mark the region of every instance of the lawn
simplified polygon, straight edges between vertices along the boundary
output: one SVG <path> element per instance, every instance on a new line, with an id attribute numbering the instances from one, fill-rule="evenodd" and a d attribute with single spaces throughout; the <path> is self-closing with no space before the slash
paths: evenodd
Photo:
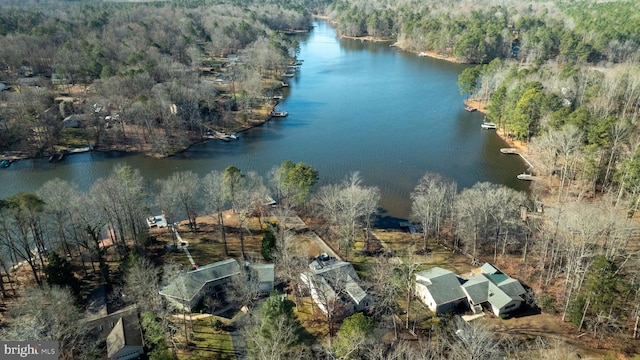
<path id="1" fill-rule="evenodd" d="M 81 128 L 64 128 L 62 131 L 62 139 L 59 144 L 62 148 L 71 148 L 84 147 L 89 145 L 87 139 L 93 138 L 89 130 Z"/>
<path id="2" fill-rule="evenodd" d="M 426 269 L 437 266 L 452 271 L 457 274 L 462 274 L 470 272 L 474 267 L 471 263 L 470 259 L 463 255 L 453 252 L 449 249 L 439 244 L 434 240 L 430 238 L 428 244 L 430 251 L 424 255 L 419 255 L 412 253 L 423 246 L 422 236 L 418 235 L 412 235 L 406 232 L 395 230 L 376 230 L 375 233 L 380 240 L 384 243 L 386 248 L 392 251 L 405 262 L 410 260 L 421 265 L 419 269 Z"/>
<path id="3" fill-rule="evenodd" d="M 192 339 L 193 345 L 192 350 L 188 352 L 178 354 L 179 359 L 236 359 L 230 333 L 223 329 L 217 329 L 212 325 L 217 320 L 223 322 L 224 318 L 219 318 L 215 316 L 194 320 L 193 325 Z"/>

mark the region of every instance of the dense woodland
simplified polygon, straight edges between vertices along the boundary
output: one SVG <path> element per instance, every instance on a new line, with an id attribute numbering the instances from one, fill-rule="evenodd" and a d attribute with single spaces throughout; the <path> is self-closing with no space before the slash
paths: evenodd
<path id="1" fill-rule="evenodd" d="M 0 93 L 2 111 L 0 115 L 0 151 L 19 151 L 26 155 L 54 152 L 58 146 L 93 145 L 97 148 L 118 148 L 167 155 L 185 148 L 208 132 L 216 130 L 235 130 L 251 125 L 254 120 L 265 120 L 266 115 L 252 112 L 269 102 L 264 98 L 280 86 L 279 77 L 296 53 L 297 43 L 294 38 L 286 36 L 286 32 L 308 30 L 311 24 L 310 12 L 298 5 L 287 2 L 267 4 L 230 4 L 212 1 L 195 2 L 121 3 L 72 2 L 29 7 L 5 6 L 0 16 L 0 81 L 13 90 Z M 80 129 L 63 128 L 63 119 L 75 114 L 82 114 Z M 228 61 L 229 54 L 236 56 L 237 61 Z"/>
<path id="2" fill-rule="evenodd" d="M 0 81 L 14 88 L 0 93 L 0 150 L 47 151 L 60 141 L 63 117 L 77 112 L 93 115 L 86 128 L 98 143 L 120 144 L 137 133 L 159 153 L 171 153 L 209 130 L 238 127 L 236 114 L 250 115 L 265 94 L 264 82 L 277 79 L 296 52 L 296 42 L 284 32 L 309 29 L 312 13 L 327 14 L 343 35 L 388 38 L 410 52 L 431 51 L 479 65 L 466 69 L 459 78 L 460 91 L 486 104 L 487 116 L 508 138 L 524 141 L 538 178 L 527 195 L 497 184 L 482 183 L 465 190 L 437 174 L 425 174 L 411 195 L 412 218 L 423 232 L 404 253 L 379 255 L 367 230 L 375 228 L 380 190 L 366 185 L 356 172 L 340 183 L 314 188 L 319 175 L 310 165 L 285 162 L 265 177 L 233 167 L 200 178 L 192 173 L 178 173 L 155 184 L 147 184 L 136 170 L 122 165 L 83 194 L 64 181 L 53 180 L 31 194 L 19 194 L 0 201 L 0 246 L 3 259 L 2 301 L 16 296 L 10 263 L 25 262 L 36 288 L 28 299 L 60 299 L 57 303 L 80 303 L 78 277 L 125 287 L 143 313 L 143 326 L 153 358 L 170 358 L 173 345 L 165 315 L 171 311 L 156 297 L 160 274 L 170 274 L 145 258 L 151 240 L 144 220 L 152 207 L 164 210 L 171 221 L 187 219 L 190 230 L 198 232 L 197 215 L 231 208 L 236 215 L 244 259 L 243 223 L 254 215 L 263 221 L 268 214 L 281 220 L 296 212 L 317 220 L 319 232 L 347 258 L 366 257 L 362 275 L 377 304 L 371 313 L 341 320 L 328 317 L 329 338 L 320 355 L 303 336 L 293 308 L 300 304 L 294 290 L 291 303 L 268 299 L 246 331 L 251 358 L 291 358 L 310 357 L 426 359 L 535 358 L 571 358 L 570 348 L 560 343 L 504 341 L 481 326 L 443 322 L 429 342 L 374 342 L 376 328 L 410 328 L 413 273 L 430 265 L 415 263 L 415 256 L 442 244 L 475 262 L 488 261 L 520 269 L 516 276 L 532 289 L 529 305 L 557 315 L 603 345 L 617 339 L 617 351 L 635 355 L 640 311 L 638 240 L 636 212 L 640 203 L 640 134 L 637 123 L 640 103 L 639 4 L 625 1 L 496 2 L 452 1 L 215 2 L 206 0 L 135 4 L 107 3 L 58 3 L 50 9 L 8 7 L 0 13 Z M 72 305 L 53 310 L 51 321 L 35 327 L 45 315 L 29 313 L 28 307 L 15 306 L 10 314 L 17 320 L 2 330 L 16 339 L 31 336 L 56 338 L 68 344 L 92 343 L 82 335 L 80 315 Z M 292 232 L 285 227 L 265 224 L 264 258 L 276 263 L 278 280 L 293 290 L 308 259 L 295 251 Z M 86 92 L 86 102 L 54 102 L 55 93 L 74 84 Z M 92 357 L 93 347 L 68 346 L 68 358 Z M 216 216 L 218 234 L 227 254 L 227 230 L 222 216 Z M 254 304 L 255 296 L 236 284 L 235 296 Z M 98 245 L 107 228 L 115 246 L 108 251 Z M 239 52 L 244 58 L 238 65 L 216 60 Z M 115 273 L 104 264 L 107 258 L 123 262 L 123 268 Z M 102 123 L 105 116 L 120 116 L 117 125 L 107 130 Z M 267 194 L 278 201 L 278 207 L 270 210 L 261 205 Z M 224 96 L 235 100 L 237 110 L 227 109 L 219 100 Z M 37 79 L 39 87 L 20 84 L 23 78 Z M 225 88 L 214 82 L 216 74 L 229 83 Z M 434 332 L 417 324 L 420 335 Z M 454 329 L 463 329 L 469 336 L 456 336 Z M 212 67 L 212 80 L 201 71 Z M 401 263 L 387 261 L 396 254 Z M 394 314 L 407 323 L 396 324 Z M 71 264 L 63 254 L 73 254 Z M 70 285 L 63 291 L 54 285 Z"/>

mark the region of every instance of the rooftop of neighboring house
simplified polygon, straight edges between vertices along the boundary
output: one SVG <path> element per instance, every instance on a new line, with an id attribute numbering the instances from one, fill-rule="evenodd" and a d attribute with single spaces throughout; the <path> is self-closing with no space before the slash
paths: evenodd
<path id="1" fill-rule="evenodd" d="M 119 351 L 126 346 L 143 346 L 142 335 L 137 316 L 135 313 L 124 317 L 120 317 L 107 337 L 107 354 L 110 359 Z"/>
<path id="2" fill-rule="evenodd" d="M 480 304 L 484 302 L 489 302 L 498 308 L 503 307 L 513 300 L 523 300 L 521 296 L 527 292 L 518 280 L 511 278 L 489 263 L 485 263 L 482 267 L 476 269 L 462 286 L 468 295 L 470 300 L 475 304 Z"/>
<path id="3" fill-rule="evenodd" d="M 184 285 L 177 279 L 171 282 L 162 288 L 160 294 L 179 299 L 192 300 L 207 283 L 224 279 L 229 278 L 234 275 L 240 274 L 240 267 L 238 263 L 235 259 L 229 259 L 202 266 L 195 270 L 184 273 Z"/>
<path id="4" fill-rule="evenodd" d="M 321 254 L 308 266 L 316 276 L 320 277 L 319 286 L 329 286 L 334 294 L 336 289 L 344 290 L 355 303 L 359 304 L 367 297 L 367 293 L 359 284 L 360 280 L 356 272 L 351 263 L 340 261 L 330 257 L 326 254 Z"/>
<path id="5" fill-rule="evenodd" d="M 437 267 L 436 267 L 416 273 L 416 282 L 426 286 L 437 305 L 445 304 L 467 297 L 461 288 L 461 279 L 451 271 Z"/>

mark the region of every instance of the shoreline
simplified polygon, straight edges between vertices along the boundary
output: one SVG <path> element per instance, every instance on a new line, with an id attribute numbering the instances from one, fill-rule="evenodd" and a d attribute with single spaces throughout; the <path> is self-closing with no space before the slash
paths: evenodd
<path id="1" fill-rule="evenodd" d="M 528 148 L 526 143 L 520 140 L 516 140 L 510 137 L 505 133 L 504 129 L 499 128 L 496 129 L 496 133 L 502 140 L 506 142 L 509 147 L 517 149 L 523 158 L 528 152 Z M 486 110 L 487 103 L 480 101 L 476 99 L 468 99 L 463 101 L 463 105 L 475 108 L 479 112 L 485 115 L 487 114 L 487 108 Z M 532 166 L 532 162 L 527 158 L 524 160 Z"/>

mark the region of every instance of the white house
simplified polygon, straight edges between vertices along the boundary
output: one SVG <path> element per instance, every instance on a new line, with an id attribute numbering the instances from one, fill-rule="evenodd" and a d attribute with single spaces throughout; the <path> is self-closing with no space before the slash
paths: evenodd
<path id="1" fill-rule="evenodd" d="M 466 279 L 459 277 L 452 272 L 438 267 L 416 273 L 416 295 L 437 315 L 447 312 L 453 312 L 457 307 L 471 308 L 474 313 L 481 312 L 483 308 L 489 309 L 497 316 L 519 309 L 524 300 L 522 296 L 527 292 L 519 281 L 506 275 L 492 265 L 485 262 L 483 266 L 473 271 L 471 276 Z"/>
<path id="2" fill-rule="evenodd" d="M 461 286 L 467 297 L 469 304 L 474 312 L 480 312 L 483 305 L 490 309 L 497 316 L 511 312 L 519 309 L 524 300 L 522 296 L 527 292 L 519 281 L 506 275 L 489 263 L 486 263 Z"/>
<path id="3" fill-rule="evenodd" d="M 345 317 L 357 312 L 363 311 L 373 305 L 374 301 L 373 297 L 362 288 L 359 283 L 360 280 L 354 268 L 350 263 L 336 260 L 327 256 L 326 254 L 322 254 L 313 262 L 309 266 L 310 270 L 300 275 L 301 279 L 309 291 L 312 298 L 319 308 L 328 316 L 331 311 L 331 316 L 340 317 Z"/>
<path id="4" fill-rule="evenodd" d="M 466 306 L 467 298 L 461 287 L 462 279 L 452 272 L 435 266 L 434 268 L 416 273 L 415 293 L 430 310 L 438 315 L 448 312 L 452 312 L 459 306 Z"/>

